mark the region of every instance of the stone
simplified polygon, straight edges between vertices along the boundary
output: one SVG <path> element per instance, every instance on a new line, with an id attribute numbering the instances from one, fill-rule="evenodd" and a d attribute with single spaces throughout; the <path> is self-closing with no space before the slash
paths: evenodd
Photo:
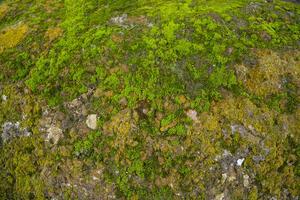
<path id="1" fill-rule="evenodd" d="M 241 166 L 243 163 L 245 159 L 246 158 L 240 158 L 242 159 L 238 159 L 236 163 L 238 165 L 236 166 Z"/>
<path id="2" fill-rule="evenodd" d="M 87 116 L 87 118 L 86 123 L 89 128 L 94 130 L 97 129 L 97 115 L 95 114 L 91 114 Z"/>
<path id="3" fill-rule="evenodd" d="M 6 95 L 2 95 L 2 99 L 3 101 L 7 101 L 7 96 Z"/>
<path id="4" fill-rule="evenodd" d="M 198 120 L 197 115 L 197 111 L 191 109 L 187 111 L 186 114 L 186 115 L 194 121 L 197 121 Z"/>
<path id="5" fill-rule="evenodd" d="M 4 143 L 11 140 L 16 137 L 20 137 L 23 136 L 27 137 L 31 135 L 31 131 L 30 133 L 26 128 L 21 128 L 20 126 L 20 122 L 12 123 L 14 122 L 5 122 L 2 126 L 2 133 L 1 137 Z"/>
<path id="6" fill-rule="evenodd" d="M 243 183 L 244 187 L 248 188 L 250 184 L 250 180 L 249 179 L 250 177 L 246 174 L 244 175 L 243 176 Z"/>
<path id="7" fill-rule="evenodd" d="M 218 194 L 215 198 L 215 200 L 223 200 L 225 197 L 224 193 L 220 193 L 222 194 Z"/>
<path id="8" fill-rule="evenodd" d="M 224 174 L 223 172 L 222 177 L 221 183 L 224 184 L 228 177 L 228 176 L 225 172 Z"/>
<path id="9" fill-rule="evenodd" d="M 53 126 L 49 126 L 51 127 L 47 129 L 47 135 L 45 141 L 50 142 L 54 145 L 56 145 L 60 139 L 62 136 L 63 138 L 63 131 L 58 127 L 51 125 Z"/>

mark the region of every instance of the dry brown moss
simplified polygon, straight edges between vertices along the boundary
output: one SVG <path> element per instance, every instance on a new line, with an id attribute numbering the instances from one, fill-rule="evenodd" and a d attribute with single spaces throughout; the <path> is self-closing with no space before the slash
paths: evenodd
<path id="1" fill-rule="evenodd" d="M 64 31 L 60 28 L 58 27 L 52 27 L 48 29 L 45 34 L 45 38 L 49 40 L 51 42 L 58 38 L 58 37 L 62 36 L 63 32 Z"/>
<path id="2" fill-rule="evenodd" d="M 300 57 L 300 51 L 292 51 L 282 54 L 269 50 L 256 50 L 255 54 L 257 55 L 258 59 L 258 64 L 253 67 L 248 67 L 244 65 L 239 65 L 235 66 L 238 79 L 247 89 L 250 92 L 256 95 L 265 96 L 273 94 L 278 94 L 283 91 L 283 86 L 285 81 L 285 77 L 288 75 L 292 76 L 293 80 L 297 82 L 298 85 L 300 85 L 299 79 L 300 69 L 300 59 L 296 59 Z"/>

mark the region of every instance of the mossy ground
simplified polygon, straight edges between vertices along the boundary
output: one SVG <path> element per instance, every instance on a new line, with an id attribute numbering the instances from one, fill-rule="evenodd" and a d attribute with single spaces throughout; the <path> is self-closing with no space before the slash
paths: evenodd
<path id="1" fill-rule="evenodd" d="M 32 133 L 30 137 L 19 137 L 0 145 L 0 199 L 9 199 L 182 199 L 298 199 L 300 194 L 300 112 L 299 108 L 300 66 L 300 8 L 298 4 L 283 1 L 243 0 L 184 0 L 180 1 L 142 0 L 118 0 L 114 1 L 94 0 L 23 0 L 6 0 L 0 4 L 0 93 L 2 97 L 0 107 L 0 124 L 20 121 L 22 128 L 28 128 Z M 64 132 L 56 145 L 45 141 L 46 128 L 54 125 Z M 98 116 L 98 129 L 92 131 L 85 126 L 86 115 L 94 113 Z M 244 159 L 241 167 L 236 163 L 240 159 Z"/>

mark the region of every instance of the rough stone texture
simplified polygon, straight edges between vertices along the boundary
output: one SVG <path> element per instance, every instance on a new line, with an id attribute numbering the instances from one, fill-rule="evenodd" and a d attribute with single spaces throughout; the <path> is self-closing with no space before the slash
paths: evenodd
<path id="1" fill-rule="evenodd" d="M 86 122 L 86 123 L 89 128 L 94 130 L 97 129 L 97 115 L 95 114 L 90 114 L 92 115 L 88 115 Z"/>
<path id="2" fill-rule="evenodd" d="M 5 122 L 2 126 L 2 132 L 3 130 L 1 137 L 4 142 L 6 142 L 16 137 L 25 136 L 29 136 L 32 134 L 25 128 L 21 128 L 19 122 L 14 123 L 12 122 Z"/>
<path id="3" fill-rule="evenodd" d="M 51 127 L 47 129 L 47 133 L 46 140 L 47 142 L 51 142 L 52 144 L 56 145 L 60 139 L 61 138 L 63 137 L 63 133 L 61 129 L 55 126 L 51 126 Z"/>

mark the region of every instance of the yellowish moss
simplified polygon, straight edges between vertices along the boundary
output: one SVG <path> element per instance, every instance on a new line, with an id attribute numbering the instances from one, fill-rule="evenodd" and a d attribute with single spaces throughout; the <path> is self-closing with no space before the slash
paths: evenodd
<path id="1" fill-rule="evenodd" d="M 8 11 L 9 8 L 7 4 L 4 4 L 0 5 L 0 19 L 1 19 L 5 16 Z"/>
<path id="2" fill-rule="evenodd" d="M 266 96 L 272 94 L 279 94 L 283 89 L 283 77 L 287 74 L 291 75 L 295 81 L 296 79 L 299 84 L 300 64 L 300 60 L 294 59 L 300 56 L 300 51 L 295 51 L 287 52 L 282 55 L 273 51 L 269 50 L 258 50 L 255 52 L 258 58 L 258 65 L 254 67 L 250 68 L 243 65 L 239 65 L 235 66 L 237 75 L 239 81 L 243 83 L 246 88 L 252 93 L 256 95 L 262 96 Z"/>
<path id="3" fill-rule="evenodd" d="M 25 24 L 19 24 L 14 26 L 13 26 L 5 28 L 6 29 L 1 30 L 0 35 L 0 53 L 2 53 L 5 49 L 12 48 L 18 45 L 24 38 L 29 29 L 27 25 Z"/>
<path id="4" fill-rule="evenodd" d="M 295 140 L 298 144 L 300 141 L 300 136 L 299 132 L 300 122 L 300 107 L 297 107 L 297 108 L 294 113 L 295 114 L 282 114 L 278 116 L 278 123 L 282 124 L 282 133 L 284 133 L 284 135 L 291 135 Z"/>
<path id="5" fill-rule="evenodd" d="M 202 113 L 199 117 L 200 123 L 201 121 L 201 126 L 204 130 L 213 131 L 221 131 L 221 127 L 219 123 L 218 116 L 217 116 L 210 114 L 206 113 Z"/>
<path id="6" fill-rule="evenodd" d="M 248 131 L 252 132 L 247 138 L 252 141 L 256 141 L 256 136 L 254 139 L 254 135 L 259 136 L 263 136 L 272 129 L 274 121 L 275 115 L 274 111 L 269 110 L 266 105 L 258 107 L 252 102 L 249 99 L 240 97 L 237 98 L 232 96 L 228 96 L 221 101 L 213 105 L 212 111 L 215 115 L 225 119 L 229 121 L 231 125 L 242 125 Z"/>
<path id="7" fill-rule="evenodd" d="M 138 115 L 137 113 L 129 109 L 126 109 L 121 111 L 111 118 L 111 120 L 104 124 L 103 129 L 104 134 L 109 135 L 116 134 L 116 138 L 115 139 L 111 145 L 119 150 L 115 157 L 115 160 L 119 160 L 122 153 L 125 149 L 125 145 L 135 146 L 136 142 L 132 140 L 131 134 L 135 129 L 137 127 Z"/>
<path id="8" fill-rule="evenodd" d="M 134 117 L 135 119 L 137 117 L 135 111 L 134 113 L 130 110 L 128 109 L 126 109 L 124 110 L 112 117 L 112 120 L 105 124 L 103 130 L 104 128 L 104 133 L 108 134 L 117 133 L 121 135 L 128 135 L 133 128 L 134 128 L 135 121 Z"/>
<path id="9" fill-rule="evenodd" d="M 62 36 L 63 32 L 63 30 L 61 28 L 57 27 L 52 27 L 48 29 L 45 34 L 45 38 L 46 38 L 51 42 L 58 38 L 58 37 Z"/>

